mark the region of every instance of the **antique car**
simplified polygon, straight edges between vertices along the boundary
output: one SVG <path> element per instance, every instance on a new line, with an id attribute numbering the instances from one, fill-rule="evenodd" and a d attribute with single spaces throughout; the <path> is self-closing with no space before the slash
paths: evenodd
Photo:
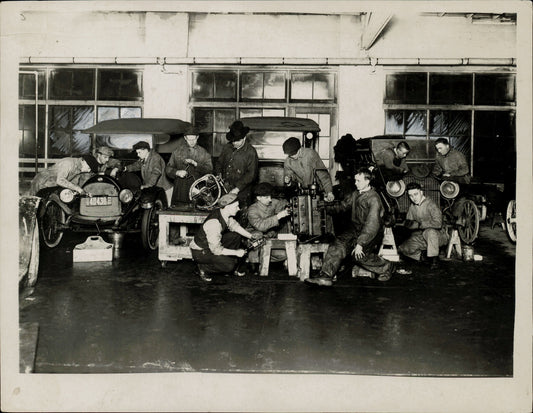
<path id="1" fill-rule="evenodd" d="M 59 187 L 47 188 L 37 193 L 43 200 L 38 214 L 42 241 L 47 247 L 52 248 L 58 245 L 66 231 L 102 233 L 140 233 L 143 247 L 150 250 L 156 250 L 159 233 L 157 211 L 168 207 L 164 189 L 157 187 L 141 189 L 141 178 L 134 172 L 120 172 L 114 177 L 101 173 L 88 177 L 81 186 L 90 196 L 76 194 L 69 189 Z M 136 159 L 131 149 L 133 144 L 141 140 L 147 141 L 152 147 L 171 146 L 177 139 L 170 139 L 182 133 L 190 123 L 175 119 L 134 118 L 103 121 L 84 131 L 93 134 L 96 146 L 105 145 L 114 149 L 115 157 L 125 164 Z"/>
<path id="2" fill-rule="evenodd" d="M 355 140 L 348 155 L 345 150 L 340 159 L 354 168 L 361 167 L 372 167 L 375 178 L 373 184 L 381 195 L 385 209 L 392 218 L 392 222 L 400 222 L 404 219 L 410 204 L 405 188 L 409 182 L 418 182 L 422 187 L 426 196 L 431 199 L 441 208 L 446 223 L 457 227 L 461 240 L 467 244 L 473 243 L 478 236 L 480 221 L 504 212 L 504 205 L 507 205 L 504 193 L 495 185 L 478 182 L 473 178 L 470 184 L 459 184 L 452 181 L 440 180 L 430 174 L 436 154 L 433 142 L 425 139 L 409 139 L 408 143 L 411 148 L 408 158 L 408 164 L 412 172 L 405 175 L 401 180 L 387 183 L 375 161 L 375 155 L 387 146 L 392 147 L 403 139 L 399 137 L 385 135 Z M 508 226 L 513 224 L 512 218 L 508 218 Z M 509 208 L 512 214 L 512 204 Z"/>

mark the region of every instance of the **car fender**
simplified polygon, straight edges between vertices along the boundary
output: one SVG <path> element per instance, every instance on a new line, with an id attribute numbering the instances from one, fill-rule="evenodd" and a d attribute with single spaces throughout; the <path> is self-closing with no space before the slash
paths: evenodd
<path id="1" fill-rule="evenodd" d="M 44 207 L 48 201 L 49 200 L 54 200 L 64 211 L 67 215 L 69 218 L 73 213 L 73 212 L 71 208 L 70 208 L 62 202 L 58 194 L 56 193 L 52 193 L 46 197 L 41 204 Z"/>
<path id="2" fill-rule="evenodd" d="M 153 186 L 148 188 L 144 188 L 141 192 L 140 200 L 141 208 L 146 209 L 151 209 L 156 199 L 161 199 L 163 203 L 164 207 L 167 207 L 167 201 L 166 197 L 165 192 L 161 187 Z"/>

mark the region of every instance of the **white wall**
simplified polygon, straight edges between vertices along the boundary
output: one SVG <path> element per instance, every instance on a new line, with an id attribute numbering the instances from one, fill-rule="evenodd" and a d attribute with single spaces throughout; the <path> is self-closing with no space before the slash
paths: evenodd
<path id="1" fill-rule="evenodd" d="M 144 87 L 144 117 L 169 117 L 178 118 L 184 120 L 190 120 L 190 116 L 188 108 L 188 69 L 186 65 L 165 65 L 165 73 L 160 65 L 147 65 L 144 70 L 143 89 Z"/>

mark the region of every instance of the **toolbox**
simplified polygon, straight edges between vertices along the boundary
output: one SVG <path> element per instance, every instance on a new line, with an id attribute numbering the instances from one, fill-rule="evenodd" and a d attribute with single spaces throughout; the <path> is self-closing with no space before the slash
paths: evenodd
<path id="1" fill-rule="evenodd" d="M 73 250 L 73 262 L 84 262 L 107 261 L 112 261 L 113 257 L 113 244 L 105 242 L 100 236 L 89 236 L 85 242 L 76 245 Z"/>

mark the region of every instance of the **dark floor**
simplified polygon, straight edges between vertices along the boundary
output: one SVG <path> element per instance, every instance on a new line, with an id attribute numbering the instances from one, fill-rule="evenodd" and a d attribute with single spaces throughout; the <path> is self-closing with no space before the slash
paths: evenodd
<path id="1" fill-rule="evenodd" d="M 285 274 L 280 266 L 268 277 L 218 277 L 209 285 L 194 275 L 192 261 L 172 263 L 161 269 L 156 252 L 146 257 L 134 236 L 125 241 L 125 247 L 112 263 L 72 263 L 72 247 L 86 239 L 84 235 L 69 236 L 56 250 L 42 252 L 39 279 L 33 291 L 22 291 L 20 301 L 20 323 L 39 323 L 39 332 L 34 371 L 40 373 L 168 372 L 173 371 L 230 372 L 310 372 L 382 375 L 422 375 L 511 376 L 513 372 L 514 276 L 514 248 L 507 240 L 501 228 L 491 229 L 484 227 L 475 246 L 475 253 L 485 256 L 482 262 L 443 261 L 440 269 L 432 272 L 419 265 L 413 265 L 413 275 L 396 275 L 386 284 L 367 278 L 351 278 L 351 273 L 342 275 L 334 288 L 313 287 Z"/>

